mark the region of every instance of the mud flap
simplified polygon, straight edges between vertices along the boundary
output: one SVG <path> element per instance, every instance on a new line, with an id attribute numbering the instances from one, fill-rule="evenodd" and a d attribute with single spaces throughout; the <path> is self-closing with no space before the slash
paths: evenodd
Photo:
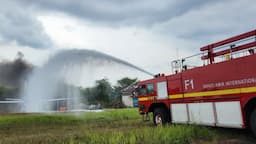
<path id="1" fill-rule="evenodd" d="M 145 121 L 150 121 L 150 117 L 148 113 L 142 115 L 142 120 Z"/>

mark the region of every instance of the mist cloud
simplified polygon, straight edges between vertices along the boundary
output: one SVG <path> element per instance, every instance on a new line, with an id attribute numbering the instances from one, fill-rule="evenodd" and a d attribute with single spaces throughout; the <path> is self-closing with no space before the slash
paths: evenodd
<path id="1" fill-rule="evenodd" d="M 0 86 L 2 86 L 12 88 L 19 88 L 26 78 L 27 74 L 32 71 L 32 65 L 28 64 L 27 62 L 22 59 L 17 59 L 13 61 L 4 61 L 0 62 Z"/>

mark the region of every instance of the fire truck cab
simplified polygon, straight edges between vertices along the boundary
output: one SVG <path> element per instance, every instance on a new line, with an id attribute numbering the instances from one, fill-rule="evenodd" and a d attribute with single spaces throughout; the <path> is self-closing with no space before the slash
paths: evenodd
<path id="1" fill-rule="evenodd" d="M 211 126 L 227 127 L 234 128 L 250 128 L 256 136 L 256 54 L 254 54 L 256 47 L 256 30 L 254 30 L 205 46 L 199 49 L 202 51 L 199 55 L 204 64 L 200 66 L 192 67 L 183 63 L 190 57 L 174 61 L 172 63 L 173 72 L 169 75 L 159 74 L 152 79 L 140 81 L 138 84 L 138 103 L 139 113 L 143 115 L 153 112 L 153 121 L 155 125 L 170 123 L 197 124 Z"/>

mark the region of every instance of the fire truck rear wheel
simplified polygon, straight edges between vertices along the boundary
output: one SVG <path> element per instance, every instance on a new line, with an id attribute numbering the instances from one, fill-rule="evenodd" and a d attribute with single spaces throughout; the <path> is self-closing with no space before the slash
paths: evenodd
<path id="1" fill-rule="evenodd" d="M 250 117 L 250 129 L 255 137 L 256 137 L 256 107 L 251 114 Z"/>
<path id="2" fill-rule="evenodd" d="M 168 123 L 168 115 L 166 110 L 162 108 L 156 108 L 155 110 L 154 108 L 153 115 L 153 120 L 154 124 L 158 126 L 160 125 L 164 125 Z"/>

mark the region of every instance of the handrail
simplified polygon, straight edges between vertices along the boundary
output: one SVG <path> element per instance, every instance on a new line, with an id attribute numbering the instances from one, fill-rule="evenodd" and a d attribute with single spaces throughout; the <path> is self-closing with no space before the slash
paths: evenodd
<path id="1" fill-rule="evenodd" d="M 205 46 L 200 48 L 200 51 L 204 51 L 213 49 L 220 46 L 230 43 L 243 39 L 253 36 L 256 36 L 256 30 L 253 30 L 248 32 L 232 37 L 218 42 Z"/>
<path id="2" fill-rule="evenodd" d="M 256 30 L 254 30 L 247 32 L 230 38 L 214 43 L 200 48 L 201 51 L 207 51 L 207 55 L 202 56 L 201 58 L 202 60 L 206 60 L 209 59 L 211 64 L 214 62 L 214 58 L 218 56 L 224 55 L 230 53 L 240 51 L 242 50 L 251 48 L 256 46 Z M 243 40 L 244 40 L 248 43 L 241 44 L 243 45 L 236 46 L 235 43 L 236 42 L 238 43 L 242 41 Z M 215 52 L 217 50 L 221 47 L 223 47 L 230 46 L 225 49 L 224 50 Z M 249 38 L 253 38 L 255 35 L 255 41 L 251 42 Z"/>

